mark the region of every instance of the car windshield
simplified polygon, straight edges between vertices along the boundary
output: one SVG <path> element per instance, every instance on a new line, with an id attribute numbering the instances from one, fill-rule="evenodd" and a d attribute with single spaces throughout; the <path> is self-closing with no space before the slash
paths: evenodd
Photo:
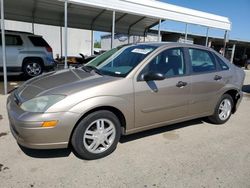
<path id="1" fill-rule="evenodd" d="M 130 72 L 144 59 L 157 48 L 156 46 L 141 44 L 140 45 L 126 46 L 122 48 L 112 55 L 107 59 L 102 62 L 97 66 L 96 65 L 96 69 L 98 69 L 100 73 L 104 75 L 108 75 L 118 77 L 126 77 L 128 74 Z M 86 65 L 89 66 L 89 65 L 90 64 Z"/>
<path id="2" fill-rule="evenodd" d="M 120 46 L 118 47 L 117 47 L 103 53 L 104 54 L 99 55 L 86 64 L 85 65 L 87 66 L 96 67 L 106 60 L 116 52 L 124 46 Z"/>

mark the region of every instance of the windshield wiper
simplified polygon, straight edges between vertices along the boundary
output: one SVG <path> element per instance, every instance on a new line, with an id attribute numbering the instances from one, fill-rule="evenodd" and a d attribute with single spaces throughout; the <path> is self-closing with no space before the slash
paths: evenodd
<path id="1" fill-rule="evenodd" d="M 82 66 L 82 69 L 87 72 L 89 72 L 93 71 L 98 74 L 101 75 L 103 75 L 100 70 L 93 66 Z"/>

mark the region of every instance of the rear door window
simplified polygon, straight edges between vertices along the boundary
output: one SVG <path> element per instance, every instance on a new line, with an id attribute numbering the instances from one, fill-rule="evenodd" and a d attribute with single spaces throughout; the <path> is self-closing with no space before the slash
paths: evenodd
<path id="1" fill-rule="evenodd" d="M 47 42 L 41 37 L 34 36 L 30 36 L 28 37 L 34 46 L 39 47 L 48 47 L 49 46 Z"/>
<path id="2" fill-rule="evenodd" d="M 24 43 L 23 42 L 20 36 L 16 35 L 14 35 L 6 34 L 5 37 L 6 46 L 20 46 Z M 0 37 L 0 44 L 2 47 L 2 40 Z"/>
<path id="3" fill-rule="evenodd" d="M 189 53 L 191 61 L 192 71 L 195 73 L 202 73 L 214 71 L 216 70 L 216 63 L 214 59 L 214 58 L 211 53 L 205 50 L 198 49 L 194 48 L 190 48 L 189 51 Z"/>

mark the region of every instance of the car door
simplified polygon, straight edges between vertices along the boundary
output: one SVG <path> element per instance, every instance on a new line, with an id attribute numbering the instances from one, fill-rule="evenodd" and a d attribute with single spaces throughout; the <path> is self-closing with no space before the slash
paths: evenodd
<path id="1" fill-rule="evenodd" d="M 190 101 L 190 105 L 189 116 L 197 116 L 207 115 L 213 113 L 214 107 L 217 102 L 218 98 L 218 93 L 225 84 L 222 80 L 223 80 L 222 73 L 218 71 L 218 67 L 215 59 L 213 55 L 210 51 L 202 49 L 196 48 L 189 48 L 188 51 L 192 75 L 191 80 L 191 84 L 192 96 Z"/>
<path id="2" fill-rule="evenodd" d="M 6 47 L 6 64 L 8 68 L 16 67 L 20 67 L 22 63 L 18 62 L 19 53 L 23 48 L 23 42 L 20 36 L 16 35 L 8 34 L 5 35 Z M 0 56 L 2 57 L 2 41 L 0 41 L 1 46 L 0 47 Z M 1 68 L 3 65 L 2 58 L 1 58 L 0 63 Z"/>
<path id="3" fill-rule="evenodd" d="M 137 78 L 134 82 L 135 96 L 135 126 L 139 127 L 152 125 L 178 119 L 186 117 L 188 114 L 188 107 L 189 99 L 191 91 L 190 80 L 190 76 L 187 75 L 187 71 L 184 56 L 184 52 L 182 48 L 172 48 L 164 50 L 151 59 L 147 65 L 141 70 Z M 148 73 L 159 73 L 165 76 L 165 80 L 160 80 L 144 81 L 143 77 Z"/>

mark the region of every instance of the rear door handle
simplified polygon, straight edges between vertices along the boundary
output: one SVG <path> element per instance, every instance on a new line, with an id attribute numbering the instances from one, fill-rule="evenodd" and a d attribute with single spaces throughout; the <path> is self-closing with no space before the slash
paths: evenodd
<path id="1" fill-rule="evenodd" d="M 177 87 L 182 88 L 186 86 L 187 84 L 187 82 L 179 81 L 176 85 Z"/>
<path id="2" fill-rule="evenodd" d="M 216 80 L 217 81 L 222 79 L 222 76 L 216 75 L 215 74 L 214 80 Z"/>

